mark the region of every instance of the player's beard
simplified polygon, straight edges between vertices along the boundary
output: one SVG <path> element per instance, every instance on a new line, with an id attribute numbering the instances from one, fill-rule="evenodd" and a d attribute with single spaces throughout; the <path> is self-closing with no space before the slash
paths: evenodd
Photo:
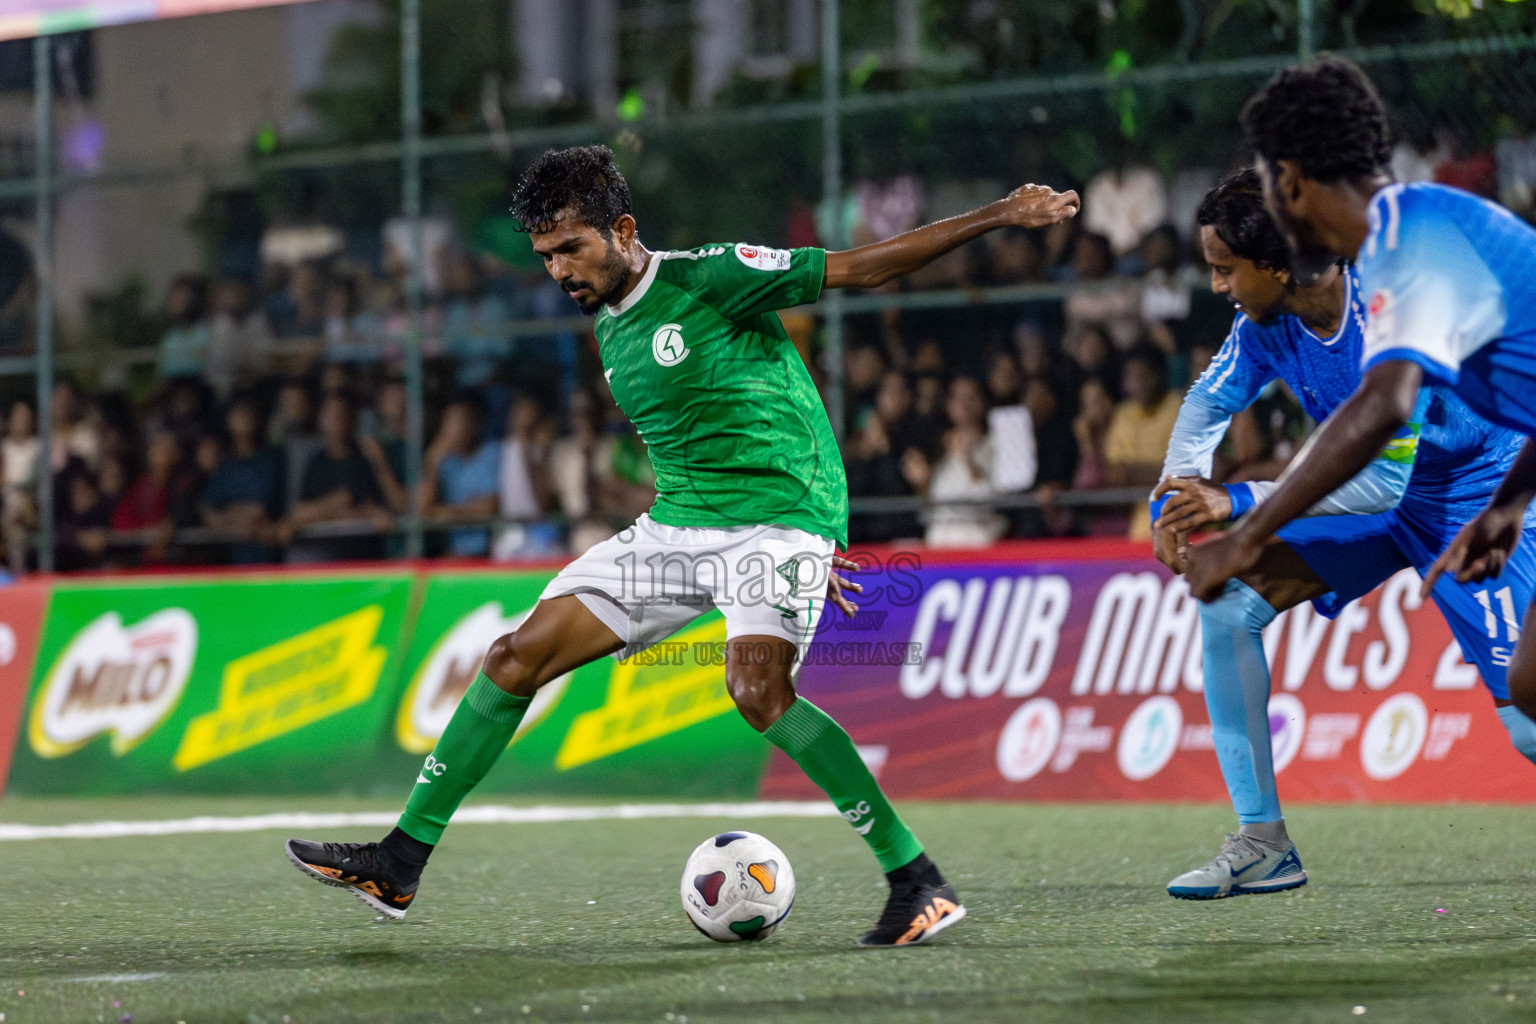
<path id="1" fill-rule="evenodd" d="M 621 299 L 628 272 L 628 263 L 610 238 L 605 256 L 594 275 L 596 282 L 580 281 L 567 282 L 564 286 L 568 293 L 586 288 L 592 297 L 584 301 L 577 300 L 581 312 L 586 315 L 595 315 L 603 305 L 615 305 Z"/>

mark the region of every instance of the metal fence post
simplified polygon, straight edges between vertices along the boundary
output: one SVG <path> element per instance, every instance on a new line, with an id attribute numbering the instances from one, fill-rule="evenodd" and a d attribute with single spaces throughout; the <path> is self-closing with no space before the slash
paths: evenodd
<path id="1" fill-rule="evenodd" d="M 407 299 L 410 317 L 406 356 L 407 431 L 405 459 L 407 502 L 407 554 L 419 558 L 424 552 L 423 526 L 419 501 L 424 446 L 423 315 L 425 283 L 424 272 L 425 257 L 422 224 L 422 189 L 420 0 L 401 0 L 401 25 L 402 212 L 407 221 Z"/>
<path id="2" fill-rule="evenodd" d="M 1311 58 L 1315 53 L 1315 26 L 1316 0 L 1298 0 L 1298 54 L 1300 59 L 1304 61 Z"/>
<path id="3" fill-rule="evenodd" d="M 52 458 L 52 408 L 54 331 L 53 327 L 52 162 L 53 157 L 51 41 L 49 36 L 41 34 L 34 39 L 34 111 L 36 148 L 34 174 L 35 204 L 34 272 L 36 285 L 35 342 L 37 433 L 39 449 L 37 496 L 39 522 L 38 539 L 38 566 L 41 572 L 52 572 L 54 565 L 54 516 Z"/>
<path id="4" fill-rule="evenodd" d="M 838 0 L 822 0 L 821 31 L 823 158 L 823 202 L 830 215 L 830 232 L 824 243 L 828 249 L 840 249 L 848 243 L 843 234 L 843 178 L 840 112 L 840 86 L 841 64 Z M 841 442 L 845 429 L 843 296 L 841 290 L 831 290 L 823 301 L 825 309 L 824 326 L 828 381 L 826 406 L 835 437 Z"/>

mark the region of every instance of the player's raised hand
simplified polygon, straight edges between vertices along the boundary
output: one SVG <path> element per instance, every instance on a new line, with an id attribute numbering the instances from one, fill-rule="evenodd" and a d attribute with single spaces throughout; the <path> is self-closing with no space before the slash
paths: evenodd
<path id="1" fill-rule="evenodd" d="M 1249 539 L 1245 531 L 1238 529 L 1192 548 L 1188 556 L 1189 569 L 1186 575 L 1192 595 L 1205 602 L 1215 601 L 1222 593 L 1227 581 L 1244 573 L 1258 563 L 1264 546 Z"/>
<path id="2" fill-rule="evenodd" d="M 1461 584 L 1477 582 L 1500 574 L 1519 541 L 1523 526 L 1524 509 L 1490 505 L 1461 529 L 1451 543 L 1434 562 L 1424 577 L 1421 587 L 1421 599 L 1428 597 L 1435 583 L 1442 574 L 1450 571 Z"/>
<path id="3" fill-rule="evenodd" d="M 1214 522 L 1223 522 L 1230 518 L 1232 509 L 1230 496 L 1224 488 L 1207 479 L 1192 477 L 1164 477 L 1152 494 L 1153 501 L 1169 495 L 1154 526 L 1185 534 Z"/>
<path id="4" fill-rule="evenodd" d="M 1010 225 L 1031 228 L 1045 227 L 1068 219 L 1078 214 L 1081 204 L 1076 191 L 1057 192 L 1045 185 L 1026 184 L 1016 189 L 1001 201 Z"/>
<path id="5" fill-rule="evenodd" d="M 834 570 L 856 571 L 860 568 L 858 563 L 841 556 L 834 555 L 832 561 L 833 571 L 829 573 L 829 580 L 827 590 L 827 599 L 851 618 L 856 614 L 858 607 L 842 595 L 845 590 L 860 594 L 864 591 L 862 585 L 840 576 Z"/>

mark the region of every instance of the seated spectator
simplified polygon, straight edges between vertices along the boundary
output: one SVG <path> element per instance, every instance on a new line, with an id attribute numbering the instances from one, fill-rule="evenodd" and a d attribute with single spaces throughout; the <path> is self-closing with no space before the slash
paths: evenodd
<path id="1" fill-rule="evenodd" d="M 60 380 L 55 384 L 52 394 L 52 457 L 56 466 L 61 466 L 68 457 L 78 457 L 93 471 L 99 462 L 101 453 L 101 421 L 99 415 L 90 415 L 90 408 L 74 384 L 68 380 Z"/>
<path id="2" fill-rule="evenodd" d="M 110 524 L 115 531 L 142 532 L 146 534 L 142 560 L 145 565 L 166 562 L 176 527 L 191 524 L 192 503 L 195 498 L 195 474 L 185 462 L 182 449 L 174 433 L 163 427 L 152 432 L 148 440 L 145 469 L 124 493 L 111 515 Z"/>
<path id="3" fill-rule="evenodd" d="M 1192 296 L 1191 284 L 1181 275 L 1183 243 L 1174 227 L 1166 224 L 1153 230 L 1142 243 L 1142 257 L 1144 272 L 1141 296 L 1141 317 L 1151 336 L 1151 340 L 1166 354 L 1172 355 L 1177 349 L 1176 330 L 1190 315 Z"/>
<path id="4" fill-rule="evenodd" d="M 3 475 L 3 495 L 0 499 L 0 525 L 3 529 L 6 552 L 11 571 L 17 575 L 25 573 L 29 551 L 28 536 L 37 523 L 37 498 L 36 493 L 40 460 L 40 442 L 36 433 L 36 419 L 31 405 L 18 400 L 8 410 L 6 435 L 0 445 L 0 471 Z"/>
<path id="5" fill-rule="evenodd" d="M 1069 331 L 1063 340 L 1063 346 L 1068 362 L 1064 375 L 1075 392 L 1089 379 L 1098 379 L 1108 393 L 1116 393 L 1120 385 L 1119 359 L 1103 330 L 1093 325 L 1081 325 Z"/>
<path id="6" fill-rule="evenodd" d="M 233 275 L 218 278 L 214 288 L 212 317 L 209 329 L 209 347 L 206 376 L 209 385 L 220 398 L 227 398 L 236 388 L 253 382 L 259 374 L 267 371 L 274 355 L 274 341 L 266 316 L 256 308 L 253 287 L 244 279 Z"/>
<path id="7" fill-rule="evenodd" d="M 1169 390 L 1165 356 L 1152 345 L 1143 345 L 1129 353 L 1123 371 L 1125 400 L 1116 407 L 1105 442 L 1106 479 L 1113 486 L 1154 487 L 1159 480 L 1168 445 L 1181 404 L 1180 396 Z M 1132 539 L 1151 539 L 1148 509 L 1143 505 L 1131 512 L 1130 535 Z"/>
<path id="8" fill-rule="evenodd" d="M 272 548 L 283 509 L 283 478 L 281 458 L 277 450 L 263 442 L 260 411 L 253 398 L 241 397 L 232 402 L 226 414 L 228 449 L 209 473 L 200 497 L 202 520 L 207 527 L 242 539 L 227 550 L 230 564 L 250 564 L 272 561 L 275 553 Z"/>
<path id="9" fill-rule="evenodd" d="M 874 407 L 848 445 L 848 454 L 845 460 L 849 494 L 863 497 L 904 497 L 916 493 L 901 467 L 907 450 L 916 446 L 910 430 L 911 391 L 903 374 L 893 370 L 885 372 L 876 396 Z M 857 515 L 849 528 L 857 528 L 861 541 L 882 542 L 920 535 L 920 528 L 916 516 L 909 512 L 880 512 Z"/>
<path id="10" fill-rule="evenodd" d="M 1042 250 L 1035 233 L 1022 228 L 1010 227 L 989 235 L 990 247 L 987 263 L 989 284 L 1002 286 L 1038 282 L 1042 276 Z"/>
<path id="11" fill-rule="evenodd" d="M 654 499 L 654 477 L 643 449 L 631 430 L 624 434 L 604 431 L 605 413 L 599 401 L 590 391 L 580 390 L 573 395 L 567 414 L 567 433 L 552 443 L 549 458 L 549 472 L 553 489 L 569 527 L 568 543 L 573 554 L 580 554 L 593 544 L 612 535 L 620 526 L 633 521 Z"/>
<path id="12" fill-rule="evenodd" d="M 456 383 L 459 388 L 483 388 L 492 382 L 500 362 L 509 354 L 511 346 L 508 330 L 511 322 L 510 312 L 500 297 L 488 291 L 484 271 L 473 253 L 463 250 L 445 250 L 447 269 L 444 275 L 448 290 L 442 318 L 443 352 L 457 362 Z"/>
<path id="13" fill-rule="evenodd" d="M 1085 231 L 1072 243 L 1071 278 L 1077 284 L 1067 297 L 1064 308 L 1068 334 L 1089 325 L 1101 328 L 1118 350 L 1127 350 L 1135 344 L 1142 330 L 1140 288 L 1135 282 L 1114 278 L 1114 261 L 1107 238 Z"/>
<path id="14" fill-rule="evenodd" d="M 549 510 L 551 497 L 546 467 L 552 435 L 551 425 L 538 398 L 526 391 L 515 394 L 509 410 L 506 436 L 502 443 L 500 468 L 498 477 L 499 515 L 506 519 L 524 521 L 542 518 Z"/>
<path id="15" fill-rule="evenodd" d="M 377 470 L 380 485 L 390 509 L 402 515 L 407 505 L 404 484 L 406 476 L 406 435 L 408 431 L 408 398 L 404 380 L 391 376 L 379 386 L 372 408 L 365 410 L 365 422 L 360 432 L 360 448 Z"/>
<path id="16" fill-rule="evenodd" d="M 484 411 L 476 399 L 466 396 L 454 399 L 444 410 L 437 434 L 425 453 L 421 505 L 423 517 L 432 523 L 447 523 L 487 519 L 496 515 L 500 453 L 499 444 L 484 436 Z M 446 553 L 458 557 L 479 557 L 489 553 L 490 530 L 486 526 L 449 531 Z"/>
<path id="17" fill-rule="evenodd" d="M 1089 377 L 1081 385 L 1078 397 L 1078 413 L 1073 422 L 1073 434 L 1078 450 L 1078 461 L 1072 484 L 1072 489 L 1091 490 L 1109 486 L 1106 452 L 1106 442 L 1109 428 L 1115 412 L 1115 405 L 1102 380 L 1097 377 Z"/>
<path id="18" fill-rule="evenodd" d="M 547 517 L 553 505 L 548 470 L 549 453 L 554 437 L 554 425 L 536 396 L 528 392 L 517 392 L 512 397 L 508 413 L 505 439 L 501 442 L 498 478 L 498 511 L 502 519 L 511 521 L 498 532 L 493 551 L 495 557 L 502 560 L 554 553 L 560 538 L 556 524 L 538 521 Z"/>
<path id="19" fill-rule="evenodd" d="M 168 325 L 159 342 L 158 370 L 161 378 L 167 380 L 178 377 L 196 377 L 202 374 L 209 350 L 209 326 L 205 318 L 205 285 L 202 279 L 192 275 L 178 275 L 171 283 L 166 299 L 165 316 Z"/>
<path id="20" fill-rule="evenodd" d="M 377 531 L 389 531 L 394 523 L 387 511 L 373 466 L 359 450 L 355 430 L 355 415 L 351 399 L 334 393 L 323 400 L 318 418 L 321 445 L 309 458 L 304 468 L 297 501 L 283 524 L 282 533 L 286 540 L 308 527 L 344 523 L 359 530 L 370 526 Z M 349 535 L 308 538 L 291 542 L 287 561 L 295 563 L 381 558 L 386 548 L 381 535 Z"/>
<path id="21" fill-rule="evenodd" d="M 1117 256 L 1129 253 L 1150 230 L 1166 220 L 1168 207 L 1166 185 L 1160 173 L 1151 167 L 1131 165 L 1107 168 L 1093 177 L 1083 189 L 1083 220 L 1086 230 L 1103 235 Z"/>
<path id="22" fill-rule="evenodd" d="M 354 276 L 338 275 L 328 282 L 325 293 L 323 323 L 323 359 L 330 363 L 371 363 L 379 361 L 382 355 L 382 317 L 361 308 L 358 282 Z"/>
<path id="23" fill-rule="evenodd" d="M 958 377 L 950 384 L 946 406 L 951 425 L 943 436 L 941 457 L 931 465 L 911 448 L 903 463 L 909 479 L 928 499 L 926 543 L 934 547 L 983 547 L 1001 537 L 1008 521 L 983 503 L 997 494 L 992 482 L 993 449 L 986 431 L 986 401 L 980 384 L 972 377 Z M 961 500 L 968 503 L 944 504 Z"/>
<path id="24" fill-rule="evenodd" d="M 67 474 L 62 480 L 62 501 L 55 509 L 54 541 L 55 545 L 55 568 L 59 571 L 73 571 L 100 568 L 108 549 L 113 503 L 99 491 L 89 472 L 76 462 L 76 471 Z"/>
<path id="25" fill-rule="evenodd" d="M 311 458 L 323 444 L 316 430 L 313 392 L 303 379 L 291 378 L 282 383 L 278 392 L 277 407 L 268 424 L 268 439 L 280 452 L 285 470 L 282 506 L 290 510 L 298 503 L 305 472 Z"/>
<path id="26" fill-rule="evenodd" d="M 326 285 L 326 275 L 318 263 L 304 260 L 288 270 L 285 286 L 269 295 L 266 305 L 267 316 L 274 336 L 281 341 L 303 339 L 318 341 L 324 333 L 324 301 Z"/>

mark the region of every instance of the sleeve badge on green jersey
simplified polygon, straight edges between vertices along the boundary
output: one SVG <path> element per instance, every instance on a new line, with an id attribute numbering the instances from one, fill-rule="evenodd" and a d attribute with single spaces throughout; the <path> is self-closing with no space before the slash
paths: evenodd
<path id="1" fill-rule="evenodd" d="M 653 354 L 658 364 L 669 367 L 676 365 L 684 360 L 690 352 L 683 339 L 680 324 L 670 323 L 658 328 L 653 335 Z"/>
<path id="2" fill-rule="evenodd" d="M 737 244 L 734 249 L 737 257 L 745 266 L 766 271 L 783 271 L 791 268 L 791 251 Z"/>

